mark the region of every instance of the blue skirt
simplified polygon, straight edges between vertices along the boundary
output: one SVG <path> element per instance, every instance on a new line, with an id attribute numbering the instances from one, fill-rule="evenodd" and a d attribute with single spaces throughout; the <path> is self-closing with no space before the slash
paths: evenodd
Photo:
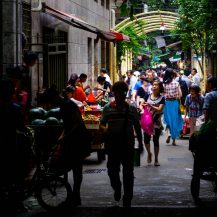
<path id="1" fill-rule="evenodd" d="M 172 139 L 175 139 L 179 137 L 183 126 L 183 120 L 181 115 L 180 108 L 179 100 L 175 100 L 169 101 L 170 100 L 165 100 L 165 104 L 163 113 L 164 117 L 164 122 L 167 128 L 169 128 Z"/>

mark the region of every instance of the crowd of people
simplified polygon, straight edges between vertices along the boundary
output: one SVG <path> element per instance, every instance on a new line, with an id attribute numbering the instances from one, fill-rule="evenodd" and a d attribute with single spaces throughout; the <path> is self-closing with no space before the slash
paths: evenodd
<path id="1" fill-rule="evenodd" d="M 212 120 L 217 124 L 217 77 L 211 77 L 207 79 L 207 88 L 204 94 L 200 88 L 200 83 L 202 79 L 196 69 L 192 69 L 191 71 L 187 68 L 178 72 L 170 68 L 158 70 L 149 69 L 142 71 L 130 70 L 126 72 L 126 77 L 112 84 L 111 80 L 106 70 L 102 67 L 100 74 L 97 78 L 97 83 L 92 89 L 87 80 L 88 76 L 85 74 L 71 74 L 61 97 L 54 87 L 47 89 L 41 99 L 42 103 L 54 103 L 60 107 L 61 114 L 63 121 L 64 134 L 69 134 L 68 139 L 68 145 L 71 146 L 70 152 L 72 157 L 71 166 L 74 176 L 74 185 L 73 189 L 74 199 L 73 203 L 76 206 L 81 204 L 80 190 L 82 181 L 82 172 L 83 160 L 90 154 L 88 133 L 81 115 L 82 108 L 93 101 L 88 101 L 88 97 L 93 94 L 96 103 L 104 102 L 100 123 L 100 127 L 104 132 L 106 136 L 105 145 L 108 158 L 107 167 L 111 185 L 114 190 L 114 200 L 119 201 L 122 197 L 122 185 L 120 177 L 120 168 L 121 164 L 123 168 L 123 207 L 130 207 L 133 196 L 134 174 L 134 159 L 135 137 L 137 138 L 139 150 L 140 154 L 143 150 L 144 143 L 147 153 L 147 164 L 154 162 L 154 166 L 160 166 L 159 158 L 160 144 L 160 137 L 164 128 L 167 133 L 166 143 L 170 143 L 170 139 L 172 139 L 172 145 L 175 146 L 182 130 L 185 119 L 189 116 L 190 124 L 190 134 L 194 133 L 196 129 L 196 124 L 198 120 L 205 122 Z M 27 131 L 25 120 L 22 115 L 25 115 L 28 108 L 22 105 L 29 105 L 28 100 L 23 95 L 31 96 L 31 92 L 28 87 L 31 84 L 23 82 L 28 80 L 29 76 L 29 68 L 33 66 L 37 59 L 36 55 L 31 54 L 25 61 L 25 70 L 15 70 L 16 73 L 11 75 L 9 79 L 2 79 L 0 83 L 0 114 L 3 121 L 4 131 L 0 132 L 0 136 L 8 141 L 4 153 L 17 155 L 11 151 L 16 149 L 16 129 Z M 148 110 L 151 115 L 152 126 L 148 131 L 141 127 L 141 120 Z M 15 180 L 10 176 L 16 176 L 16 174 L 8 174 L 5 178 L 0 180 L 5 184 L 9 180 Z M 181 104 L 185 108 L 184 117 L 182 116 L 180 108 Z M 4 165 L 7 159 L 1 158 L 2 163 L 0 165 Z M 151 138 L 154 145 L 152 155 Z M 14 165 L 19 161 L 16 155 Z M 1 167 L 1 171 L 5 171 L 5 167 Z M 25 108 L 24 111 L 20 108 Z"/>

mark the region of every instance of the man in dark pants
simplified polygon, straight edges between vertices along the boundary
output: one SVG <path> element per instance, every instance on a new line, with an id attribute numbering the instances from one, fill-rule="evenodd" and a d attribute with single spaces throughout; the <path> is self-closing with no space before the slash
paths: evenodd
<path id="1" fill-rule="evenodd" d="M 90 155 L 91 142 L 91 138 L 88 131 L 85 126 L 81 113 L 77 105 L 71 100 L 72 94 L 75 89 L 73 86 L 68 86 L 64 91 L 64 100 L 60 104 L 60 113 L 63 120 L 64 138 L 64 144 L 67 150 L 66 152 L 67 156 L 65 156 L 68 161 L 73 172 L 73 178 L 74 182 L 73 184 L 72 205 L 77 206 L 81 205 L 80 189 L 82 182 L 82 176 L 83 162 L 86 157 Z"/>
<path id="2" fill-rule="evenodd" d="M 115 100 L 104 107 L 102 114 L 100 127 L 106 131 L 107 133 L 106 149 L 108 156 L 107 169 L 108 167 L 108 175 L 110 179 L 111 185 L 114 190 L 114 199 L 118 202 L 121 198 L 121 191 L 120 170 L 121 164 L 123 168 L 123 186 L 124 190 L 123 201 L 123 207 L 130 207 L 133 196 L 134 174 L 134 142 L 135 144 L 134 128 L 136 133 L 139 144 L 139 150 L 142 151 L 143 149 L 142 137 L 141 128 L 139 120 L 139 115 L 135 107 L 129 105 L 126 101 L 126 96 L 128 91 L 128 87 L 126 83 L 121 81 L 115 83 L 112 90 L 114 94 Z"/>

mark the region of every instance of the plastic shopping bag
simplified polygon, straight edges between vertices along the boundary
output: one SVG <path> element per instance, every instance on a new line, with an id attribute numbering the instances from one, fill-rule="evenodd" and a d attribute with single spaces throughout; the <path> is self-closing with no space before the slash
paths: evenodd
<path id="1" fill-rule="evenodd" d="M 150 107 L 146 106 L 144 107 L 144 111 L 141 116 L 141 126 L 145 133 L 146 132 L 148 135 L 152 135 L 154 130 L 153 121 L 152 112 L 150 111 Z"/>
<path id="2" fill-rule="evenodd" d="M 88 94 L 87 101 L 90 103 L 96 103 L 97 101 L 94 95 L 92 90 L 91 89 L 89 96 Z"/>
<path id="3" fill-rule="evenodd" d="M 184 118 L 184 124 L 182 130 L 182 134 L 185 135 L 190 133 L 190 122 L 189 118 L 185 117 L 187 118 Z"/>

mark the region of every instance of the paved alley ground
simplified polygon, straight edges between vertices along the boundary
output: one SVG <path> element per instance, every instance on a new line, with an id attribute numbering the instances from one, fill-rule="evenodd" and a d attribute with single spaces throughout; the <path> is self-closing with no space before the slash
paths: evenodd
<path id="1" fill-rule="evenodd" d="M 212 184 L 207 181 L 201 181 L 201 189 L 200 196 L 204 203 L 203 209 L 197 207 L 192 199 L 190 191 L 190 185 L 192 172 L 193 160 L 192 154 L 188 149 L 188 139 L 185 138 L 177 140 L 177 145 L 173 146 L 165 142 L 166 138 L 165 133 L 160 137 L 160 151 L 159 158 L 160 166 L 147 165 L 146 160 L 146 154 L 145 150 L 141 158 L 141 165 L 135 168 L 134 197 L 132 201 L 132 210 L 126 213 L 123 213 L 122 202 L 119 204 L 114 203 L 113 194 L 113 190 L 111 189 L 106 167 L 106 160 L 98 164 L 96 153 L 92 153 L 85 162 L 83 173 L 83 180 L 81 193 L 82 201 L 82 206 L 75 210 L 69 213 L 48 213 L 38 205 L 36 198 L 31 198 L 25 202 L 30 211 L 19 216 L 104 216 L 123 216 L 127 215 L 138 216 L 199 216 L 207 216 L 214 209 L 217 204 L 216 196 L 212 191 Z M 71 185 L 73 184 L 71 171 L 69 174 L 69 181 Z"/>

